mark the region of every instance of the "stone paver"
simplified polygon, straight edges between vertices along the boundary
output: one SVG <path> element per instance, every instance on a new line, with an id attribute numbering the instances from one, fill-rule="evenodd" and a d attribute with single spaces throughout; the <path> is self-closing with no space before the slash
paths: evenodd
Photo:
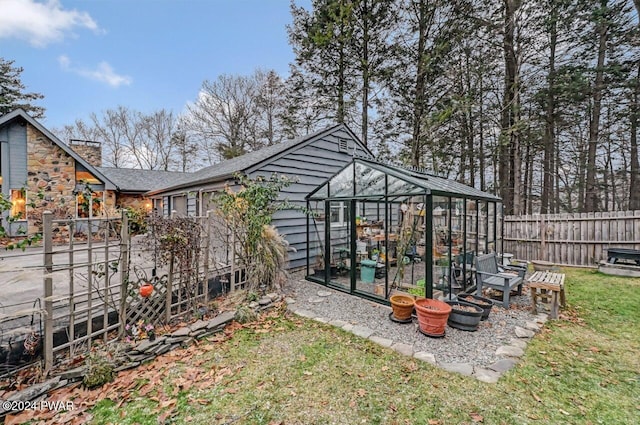
<path id="1" fill-rule="evenodd" d="M 473 365 L 466 363 L 439 363 L 439 366 L 446 370 L 450 372 L 459 373 L 466 376 L 471 376 L 474 371 Z"/>
<path id="2" fill-rule="evenodd" d="M 317 292 L 317 295 L 320 297 L 327 297 L 332 295 L 332 292 L 328 291 L 321 290 Z"/>
<path id="3" fill-rule="evenodd" d="M 501 377 L 501 373 L 493 370 L 481 368 L 477 368 L 474 373 L 473 376 L 480 381 L 487 383 L 497 383 L 500 377 Z"/>
<path id="4" fill-rule="evenodd" d="M 208 326 L 209 322 L 207 321 L 201 320 L 199 320 L 197 321 L 188 327 L 192 330 L 190 331 L 194 332 L 199 331 L 199 330 L 204 329 Z"/>
<path id="5" fill-rule="evenodd" d="M 393 344 L 393 340 L 373 335 L 369 337 L 369 341 L 370 340 L 375 343 L 384 347 L 389 347 Z"/>
<path id="6" fill-rule="evenodd" d="M 412 357 L 414 353 L 414 349 L 413 345 L 408 344 L 404 343 L 396 343 L 391 346 L 391 348 L 399 353 L 407 356 Z"/>
<path id="7" fill-rule="evenodd" d="M 313 297 L 309 298 L 308 302 L 315 304 L 319 303 L 323 303 L 325 301 L 323 297 Z"/>
<path id="8" fill-rule="evenodd" d="M 503 373 L 511 369 L 517 364 L 516 360 L 509 358 L 504 358 L 506 359 L 501 359 L 496 362 L 488 367 L 488 368 L 497 372 L 499 372 Z"/>
<path id="9" fill-rule="evenodd" d="M 538 331 L 540 328 L 540 324 L 539 324 L 536 322 L 530 321 L 526 321 L 525 324 L 525 328 L 529 330 L 536 331 Z"/>
<path id="10" fill-rule="evenodd" d="M 522 338 L 531 338 L 536 334 L 533 331 L 517 326 L 515 328 L 515 333 L 517 337 Z"/>
<path id="11" fill-rule="evenodd" d="M 516 357 L 520 357 L 524 354 L 524 350 L 518 347 L 514 346 L 500 346 L 496 351 L 496 355 L 501 356 Z"/>
<path id="12" fill-rule="evenodd" d="M 258 300 L 258 304 L 261 306 L 265 306 L 270 304 L 272 301 L 270 297 L 264 296 L 266 297 L 263 297 Z"/>
<path id="13" fill-rule="evenodd" d="M 423 351 L 419 351 L 414 353 L 413 357 L 419 360 L 423 361 L 436 365 L 436 359 L 434 354 L 427 352 Z"/>
<path id="14" fill-rule="evenodd" d="M 312 312 L 307 310 L 301 309 L 297 309 L 299 310 L 295 310 L 295 314 L 306 318 L 310 318 L 312 319 L 316 316 L 315 313 Z"/>
<path id="15" fill-rule="evenodd" d="M 187 336 L 190 334 L 191 330 L 189 327 L 183 327 L 177 330 L 172 333 L 171 334 L 172 337 L 180 337 Z"/>
<path id="16" fill-rule="evenodd" d="M 207 329 L 212 329 L 217 328 L 231 321 L 235 316 L 235 310 L 227 311 L 223 312 L 208 322 Z"/>
<path id="17" fill-rule="evenodd" d="M 267 296 L 272 302 L 277 300 L 281 297 L 280 296 L 279 294 L 274 292 L 275 293 L 270 293 L 266 294 L 266 298 Z"/>
<path id="18" fill-rule="evenodd" d="M 348 323 L 346 322 L 338 319 L 334 319 L 334 320 L 329 321 L 329 324 L 336 327 L 341 328 L 342 328 Z"/>
<path id="19" fill-rule="evenodd" d="M 520 348 L 523 350 L 525 350 L 527 346 L 527 341 L 522 339 L 511 338 L 509 342 L 509 345 L 515 346 Z"/>
<path id="20" fill-rule="evenodd" d="M 351 332 L 356 335 L 363 338 L 367 338 L 373 334 L 374 330 L 371 329 L 363 326 L 357 325 L 352 328 Z"/>

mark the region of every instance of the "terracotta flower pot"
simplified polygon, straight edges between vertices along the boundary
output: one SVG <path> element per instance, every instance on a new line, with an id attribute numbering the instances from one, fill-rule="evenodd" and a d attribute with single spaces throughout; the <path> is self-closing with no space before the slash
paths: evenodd
<path id="1" fill-rule="evenodd" d="M 393 316 L 396 320 L 401 321 L 405 321 L 410 320 L 414 308 L 414 304 L 415 300 L 410 296 L 401 294 L 392 295 L 389 299 L 392 307 L 393 312 Z"/>
<path id="2" fill-rule="evenodd" d="M 144 283 L 140 288 L 139 292 L 141 296 L 145 298 L 149 297 L 152 293 L 154 288 L 152 287 L 154 286 L 149 283 Z"/>
<path id="3" fill-rule="evenodd" d="M 452 309 L 449 305 L 442 301 L 431 299 L 420 299 L 415 301 L 415 307 L 421 332 L 427 336 L 436 337 L 444 336 L 445 332 L 445 329 L 449 315 Z"/>

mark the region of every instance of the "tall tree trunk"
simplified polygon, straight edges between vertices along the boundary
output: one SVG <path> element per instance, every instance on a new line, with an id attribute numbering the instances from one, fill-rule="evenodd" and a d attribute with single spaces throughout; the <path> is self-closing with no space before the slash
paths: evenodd
<path id="1" fill-rule="evenodd" d="M 550 19 L 549 36 L 549 65 L 546 106 L 545 114 L 546 122 L 544 137 L 543 183 L 541 203 L 541 214 L 547 214 L 553 210 L 552 205 L 554 181 L 553 172 L 553 162 L 555 139 L 555 56 L 557 40 L 557 14 L 554 10 Z"/>
<path id="2" fill-rule="evenodd" d="M 638 185 L 640 182 L 640 166 L 638 156 L 638 144 L 637 140 L 638 126 L 638 116 L 640 113 L 640 105 L 639 101 L 640 95 L 640 64 L 639 62 L 637 75 L 634 84 L 634 89 L 632 93 L 632 97 L 630 119 L 630 170 L 629 197 L 629 210 L 640 210 L 640 192 Z M 638 16 L 640 16 L 640 0 L 633 0 Z"/>
<path id="3" fill-rule="evenodd" d="M 467 138 L 467 155 L 469 163 L 469 173 L 470 177 L 468 182 L 470 186 L 475 187 L 475 176 L 476 172 L 475 165 L 474 144 L 475 136 L 474 132 L 472 106 L 472 102 L 468 100 L 465 104 L 465 114 L 467 118 L 468 125 Z M 467 93 L 472 94 L 472 79 L 469 61 L 469 54 L 465 54 L 465 65 L 466 87 Z"/>
<path id="4" fill-rule="evenodd" d="M 595 82 L 592 93 L 592 99 L 593 103 L 590 123 L 586 170 L 587 172 L 585 186 L 585 211 L 590 212 L 597 211 L 599 206 L 598 191 L 596 179 L 597 166 L 596 161 L 596 157 L 599 134 L 600 119 L 601 113 L 601 104 L 604 87 L 604 67 L 606 54 L 608 31 L 608 27 L 604 18 L 600 18 L 597 24 L 596 29 L 599 40 Z M 600 5 L 603 9 L 607 7 L 607 0 L 603 0 Z"/>
<path id="5" fill-rule="evenodd" d="M 425 54 L 427 31 L 426 0 L 420 0 L 418 6 L 419 10 L 418 25 L 417 73 L 416 71 L 415 94 L 413 121 L 412 142 L 411 161 L 411 165 L 418 167 L 421 165 L 422 146 L 422 124 L 424 112 L 424 103 L 426 76 L 426 67 L 424 55 Z"/>
<path id="6" fill-rule="evenodd" d="M 634 88 L 632 96 L 630 119 L 630 172 L 629 195 L 629 210 L 640 210 L 640 192 L 638 185 L 640 182 L 640 166 L 638 156 L 638 143 L 637 139 L 638 127 L 638 116 L 640 113 L 640 105 L 639 101 L 640 95 L 640 65 L 639 63 L 637 76 L 634 83 Z M 636 4 L 640 10 L 639 1 Z"/>
<path id="7" fill-rule="evenodd" d="M 346 87 L 345 78 L 345 59 L 344 44 L 341 40 L 339 49 L 338 78 L 338 92 L 336 121 L 339 123 L 345 123 L 345 85 Z"/>
<path id="8" fill-rule="evenodd" d="M 368 7 L 368 1 L 366 0 L 362 2 L 363 12 L 363 39 L 362 44 L 363 48 L 362 53 L 362 68 L 363 72 L 362 77 L 362 105 L 361 128 L 361 140 L 366 147 L 368 143 L 368 114 L 370 81 L 369 58 L 369 30 Z"/>
<path id="9" fill-rule="evenodd" d="M 484 127 L 483 123 L 484 117 L 484 111 L 483 106 L 484 102 L 483 79 L 483 74 L 481 71 L 480 75 L 479 88 L 480 92 L 479 107 L 479 144 L 478 148 L 479 158 L 480 185 L 480 189 L 484 191 L 486 189 L 485 172 L 485 161 L 484 138 Z"/>
<path id="10" fill-rule="evenodd" d="M 503 48 L 505 65 L 504 97 L 501 118 L 501 131 L 499 147 L 499 161 L 498 172 L 500 195 L 503 199 L 505 214 L 509 215 L 518 213 L 518 204 L 520 199 L 515 192 L 519 184 L 520 174 L 517 168 L 520 164 L 517 128 L 518 91 L 517 82 L 517 61 L 514 43 L 515 33 L 515 15 L 519 4 L 518 0 L 504 0 L 505 7 Z"/>

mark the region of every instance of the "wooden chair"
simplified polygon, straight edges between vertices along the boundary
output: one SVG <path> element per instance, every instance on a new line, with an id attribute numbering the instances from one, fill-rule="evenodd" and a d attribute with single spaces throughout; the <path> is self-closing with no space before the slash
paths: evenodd
<path id="1" fill-rule="evenodd" d="M 522 295 L 522 285 L 524 281 L 525 269 L 506 266 L 498 266 L 496 254 L 492 253 L 476 257 L 476 262 L 477 295 L 482 296 L 482 288 L 486 286 L 503 292 L 503 307 L 508 309 L 510 293 L 513 288 L 517 287 L 517 295 Z"/>

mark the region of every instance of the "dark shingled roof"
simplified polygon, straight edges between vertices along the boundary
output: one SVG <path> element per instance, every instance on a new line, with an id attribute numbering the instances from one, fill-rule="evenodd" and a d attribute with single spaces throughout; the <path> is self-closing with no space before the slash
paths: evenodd
<path id="1" fill-rule="evenodd" d="M 167 186 L 172 184 L 178 179 L 180 179 L 192 173 L 186 173 L 169 171 L 155 170 L 130 169 L 125 168 L 97 167 L 97 169 L 118 187 L 121 192 L 146 192 L 156 187 L 163 186 Z"/>
<path id="2" fill-rule="evenodd" d="M 345 130 L 350 131 L 344 124 L 338 124 L 305 136 L 262 148 L 258 150 L 209 166 L 192 173 L 188 173 L 180 177 L 176 180 L 168 181 L 153 188 L 152 192 L 159 192 L 167 190 L 178 189 L 214 181 L 233 176 L 234 173 L 243 172 L 253 166 L 271 158 L 295 146 L 312 139 L 324 133 L 329 133 L 341 127 L 345 127 Z"/>

